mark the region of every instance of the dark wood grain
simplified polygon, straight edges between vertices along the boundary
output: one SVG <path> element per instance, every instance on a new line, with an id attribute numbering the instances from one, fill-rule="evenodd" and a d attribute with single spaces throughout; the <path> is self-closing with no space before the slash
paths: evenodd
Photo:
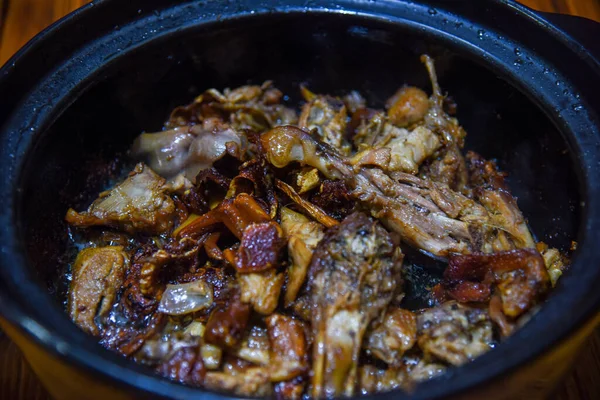
<path id="1" fill-rule="evenodd" d="M 600 0 L 522 0 L 520 2 L 530 7 L 541 11 L 552 12 L 556 12 L 580 16 L 600 21 Z"/>
<path id="2" fill-rule="evenodd" d="M 87 0 L 0 0 L 0 65 L 2 64 L 39 31 L 69 12 L 87 3 Z M 50 398 L 37 380 L 13 343 L 0 332 L 0 399 L 32 400 L 49 400 Z M 596 331 L 589 341 L 570 375 L 560 387 L 553 400 L 587 400 L 600 399 L 600 331 Z M 535 9 L 548 12 L 557 12 L 581 16 L 600 21 L 600 0 L 522 0 L 523 4 Z"/>
<path id="3" fill-rule="evenodd" d="M 2 64 L 30 39 L 41 30 L 68 13 L 89 2 L 89 0 L 0 0 L 0 9 L 4 10 L 4 18 L 0 20 L 1 24 L 0 29 L 0 64 Z"/>

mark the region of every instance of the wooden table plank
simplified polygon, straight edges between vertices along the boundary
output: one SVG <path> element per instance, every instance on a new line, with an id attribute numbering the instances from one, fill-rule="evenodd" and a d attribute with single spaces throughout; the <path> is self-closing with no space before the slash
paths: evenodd
<path id="1" fill-rule="evenodd" d="M 87 0 L 0 0 L 0 65 L 4 63 L 9 57 L 38 32 L 62 16 L 88 2 Z M 0 332 L 0 399 L 32 400 L 50 400 L 50 398 L 37 380 L 13 343 Z M 560 387 L 554 400 L 575 400 L 600 399 L 600 331 L 596 331 L 590 339 L 573 372 Z M 600 0 L 522 0 L 521 2 L 532 8 L 548 12 L 558 12 L 586 17 L 600 21 Z"/>
<path id="2" fill-rule="evenodd" d="M 0 0 L 0 7 L 3 11 L 4 17 L 0 19 L 0 66 L 9 58 L 30 39 L 43 29 L 63 16 L 89 2 L 88 0 Z"/>
<path id="3" fill-rule="evenodd" d="M 530 7 L 541 11 L 552 12 L 556 12 L 580 16 L 600 21 L 600 0 L 521 0 L 520 2 Z"/>

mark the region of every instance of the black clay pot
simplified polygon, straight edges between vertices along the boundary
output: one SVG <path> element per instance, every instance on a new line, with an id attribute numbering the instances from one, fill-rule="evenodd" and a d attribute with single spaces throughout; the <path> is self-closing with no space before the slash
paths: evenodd
<path id="1" fill-rule="evenodd" d="M 172 383 L 103 348 L 72 324 L 63 309 L 61 287 L 55 283 L 64 270 L 67 239 L 63 217 L 68 206 L 84 206 L 106 183 L 102 178 L 115 154 L 124 152 L 142 130 L 158 130 L 172 107 L 188 102 L 198 91 L 272 79 L 287 93 L 295 93 L 301 81 L 317 92 L 340 92 L 355 88 L 378 106 L 403 83 L 429 88 L 429 82 L 417 55 L 427 53 L 435 57 L 442 87 L 458 102 L 458 118 L 469 133 L 468 147 L 498 161 L 501 168 L 510 174 L 510 185 L 539 240 L 564 249 L 577 242 L 572 266 L 541 310 L 522 329 L 483 357 L 416 388 L 412 394 L 397 392 L 375 396 L 382 399 L 482 398 L 499 399 L 532 398 L 546 395 L 566 372 L 584 338 L 596 324 L 600 301 L 600 40 L 600 25 L 584 19 L 539 14 L 508 0 L 456 1 L 430 0 L 417 4 L 404 0 L 350 1 L 287 1 L 281 4 L 258 0 L 208 1 L 142 0 L 98 0 L 70 15 L 36 37 L 0 70 L 0 324 L 20 346 L 44 383 L 56 398 L 223 398 L 227 397 Z"/>

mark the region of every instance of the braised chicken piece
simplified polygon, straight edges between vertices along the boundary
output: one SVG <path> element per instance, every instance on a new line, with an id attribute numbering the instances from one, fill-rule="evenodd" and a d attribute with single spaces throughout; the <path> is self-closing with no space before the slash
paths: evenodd
<path id="1" fill-rule="evenodd" d="M 255 325 L 246 330 L 244 337 L 234 353 L 234 355 L 241 359 L 257 365 L 268 367 L 271 362 L 271 346 L 269 342 L 269 338 L 266 327 Z"/>
<path id="2" fill-rule="evenodd" d="M 356 202 L 350 194 L 351 189 L 346 184 L 344 181 L 336 180 L 330 180 L 326 179 L 321 182 L 318 189 L 313 192 L 310 198 L 311 202 L 325 211 L 330 216 L 339 221 L 340 221 L 356 210 L 357 206 Z"/>
<path id="3" fill-rule="evenodd" d="M 156 368 L 157 372 L 161 375 L 172 380 L 193 385 L 199 385 L 205 380 L 204 377 L 206 373 L 198 345 L 193 347 L 183 347 L 174 352 L 174 354 Z"/>
<path id="4" fill-rule="evenodd" d="M 492 348 L 493 340 L 492 322 L 486 310 L 465 306 L 455 302 L 448 302 L 439 306 L 426 310 L 417 317 L 418 345 L 425 355 L 452 365 L 461 365 L 471 360 Z"/>
<path id="5" fill-rule="evenodd" d="M 340 99 L 329 96 L 317 95 L 302 86 L 302 92 L 303 96 L 307 102 L 302 108 L 302 112 L 299 118 L 298 126 L 309 132 L 315 132 L 315 135 L 323 142 L 331 146 L 344 155 L 349 155 L 351 151 L 351 146 L 346 137 L 347 111 L 344 102 Z"/>
<path id="6" fill-rule="evenodd" d="M 375 357 L 383 361 L 389 365 L 395 365 L 400 363 L 403 355 L 415 345 L 417 338 L 417 317 L 413 312 L 400 308 L 389 306 L 381 322 L 375 324 L 375 327 L 367 333 L 365 340 L 365 349 Z"/>
<path id="7" fill-rule="evenodd" d="M 530 310 L 542 300 L 550 287 L 550 279 L 543 258 L 536 249 L 522 249 L 488 255 L 483 254 L 463 255 L 454 255 L 449 261 L 449 265 L 444 274 L 445 278 L 444 284 L 449 296 L 461 302 L 483 302 L 490 301 L 490 316 L 498 323 L 503 334 L 507 336 L 512 330 L 511 322 Z"/>
<path id="8" fill-rule="evenodd" d="M 350 164 L 336 150 L 315 138 L 308 133 L 297 127 L 291 126 L 280 126 L 272 129 L 262 134 L 260 139 L 261 145 L 264 150 L 266 158 L 270 164 L 277 168 L 283 168 L 293 163 L 298 163 L 316 168 L 320 172 L 328 179 L 347 179 L 354 174 Z"/>
<path id="9" fill-rule="evenodd" d="M 428 111 L 424 117 L 424 126 L 437 134 L 442 142 L 442 148 L 423 167 L 419 173 L 422 178 L 445 184 L 454 190 L 468 195 L 468 175 L 465 160 L 461 150 L 463 148 L 466 132 L 459 124 L 457 119 L 450 116 L 444 110 L 444 96 L 439 84 L 433 60 L 428 55 L 422 55 L 421 60 L 425 65 L 429 74 L 433 90 Z"/>
<path id="10" fill-rule="evenodd" d="M 209 89 L 195 99 L 191 104 L 177 108 L 172 112 L 166 127 L 171 128 L 179 126 L 185 126 L 198 124 L 209 118 L 218 118 L 225 122 L 229 122 L 234 129 L 252 129 L 260 132 L 278 125 L 294 124 L 299 120 L 295 110 L 284 106 L 281 102 L 283 98 L 283 93 L 272 85 L 271 81 L 266 81 L 261 86 L 253 85 L 244 86 L 234 89 L 226 89 L 222 92 L 215 89 Z"/>
<path id="11" fill-rule="evenodd" d="M 367 364 L 361 367 L 359 371 L 359 381 L 360 393 L 364 395 L 382 392 L 387 392 L 398 389 L 403 389 L 409 392 L 420 382 L 428 380 L 440 375 L 446 371 L 447 367 L 439 363 L 435 363 L 426 361 L 420 357 L 411 356 L 402 358 L 397 367 L 390 367 L 386 369 L 380 369 L 375 366 Z"/>
<path id="12" fill-rule="evenodd" d="M 324 239 L 316 246 L 309 272 L 312 316 L 311 322 L 314 337 L 312 365 L 312 395 L 316 398 L 346 395 L 351 396 L 355 393 L 358 363 L 363 336 L 370 322 L 384 311 L 392 298 L 397 286 L 401 283 L 400 271 L 402 255 L 390 236 L 378 223 L 361 213 L 355 213 L 345 219 L 341 224 L 326 231 Z"/>
<path id="13" fill-rule="evenodd" d="M 468 253 L 474 251 L 484 251 L 486 243 L 481 239 L 487 236 L 489 216 L 484 208 L 472 200 L 442 185 L 406 174 L 395 174 L 393 178 L 377 168 L 363 170 L 354 177 L 354 189 L 352 193 L 366 208 L 370 209 L 371 215 L 381 220 L 387 228 L 400 234 L 403 240 L 412 245 L 438 256 L 445 257 L 452 253 Z"/>
<path id="14" fill-rule="evenodd" d="M 504 180 L 505 175 L 499 172 L 494 162 L 484 160 L 478 153 L 468 152 L 467 157 L 471 181 L 474 188 L 474 196 L 489 212 L 491 219 L 491 224 L 497 229 L 496 238 L 491 245 L 495 252 L 520 248 L 535 248 L 535 243 L 530 232 L 526 221 L 518 207 L 516 199 L 512 196 Z"/>
<path id="15" fill-rule="evenodd" d="M 288 246 L 289 264 L 287 276 L 288 280 L 285 295 L 285 306 L 288 307 L 292 305 L 305 281 L 314 250 L 324 236 L 324 226 L 316 222 L 310 220 L 301 214 L 297 213 L 286 207 L 281 209 L 281 226 L 288 239 Z"/>
<path id="16" fill-rule="evenodd" d="M 357 201 L 389 229 L 400 234 L 405 242 L 438 256 L 446 257 L 451 253 L 491 252 L 505 250 L 498 243 L 514 243 L 511 248 L 527 246 L 531 236 L 512 198 L 510 203 L 487 203 L 487 207 L 443 184 L 422 179 L 412 175 L 400 172 L 387 173 L 379 168 L 352 167 L 352 161 L 345 158 L 301 130 L 290 127 L 281 127 L 271 130 L 262 136 L 263 146 L 266 150 L 269 161 L 278 167 L 284 167 L 291 163 L 301 161 L 317 169 L 328 178 L 344 180 L 351 189 L 349 196 Z M 511 220 L 501 215 L 507 204 L 511 205 Z M 495 224 L 503 222 L 507 229 L 502 229 Z M 510 220 L 517 229 L 509 229 Z"/>
<path id="17" fill-rule="evenodd" d="M 72 279 L 70 287 L 68 307 L 71 318 L 78 326 L 87 332 L 96 335 L 100 332 L 95 320 L 105 318 L 116 300 L 118 291 L 122 284 L 129 261 L 129 257 L 119 245 L 113 247 L 86 248 L 79 253 L 72 269 Z"/>
<path id="18" fill-rule="evenodd" d="M 491 248 L 484 239 L 491 237 L 489 223 L 490 217 L 486 209 L 471 199 L 440 184 L 420 179 L 409 174 L 395 173 L 390 176 L 378 168 L 352 168 L 350 162 L 301 130 L 290 127 L 280 127 L 268 132 L 262 136 L 263 146 L 267 151 L 267 159 L 276 166 L 282 167 L 299 160 L 318 169 L 323 174 L 334 179 L 343 179 L 351 189 L 350 196 L 358 201 L 391 230 L 400 234 L 404 241 L 438 256 L 447 256 L 450 252 L 468 253 L 474 251 L 485 251 Z"/>
<path id="19" fill-rule="evenodd" d="M 549 275 L 552 286 L 553 288 L 555 286 L 558 280 L 568 266 L 569 262 L 566 256 L 560 253 L 559 249 L 551 248 L 543 242 L 539 242 L 536 246 L 537 249 L 541 254 L 544 260 L 545 265 Z"/>
<path id="20" fill-rule="evenodd" d="M 243 160 L 248 144 L 247 139 L 243 131 L 236 131 L 229 125 L 215 118 L 205 119 L 202 124 L 185 127 L 179 127 L 166 131 L 154 133 L 144 133 L 137 138 L 132 148 L 132 152 L 135 157 L 144 160 L 155 172 L 168 179 L 172 179 L 179 175 L 183 175 L 188 181 L 193 181 L 200 172 L 211 167 L 217 161 L 227 155 Z"/>
<path id="21" fill-rule="evenodd" d="M 221 391 L 227 391 L 238 396 L 251 397 L 269 397 L 272 393 L 273 389 L 268 368 L 254 366 L 240 360 L 233 359 L 225 363 L 221 371 L 210 371 L 206 372 L 203 383 L 206 388 Z"/>
<path id="22" fill-rule="evenodd" d="M 356 133 L 354 137 L 354 143 L 360 152 L 354 157 L 357 159 L 364 158 L 365 154 L 373 151 L 373 149 L 382 148 L 389 150 L 389 160 L 385 161 L 382 165 L 386 171 L 400 171 L 414 174 L 418 172 L 420 164 L 433 155 L 441 147 L 440 138 L 425 126 L 417 126 L 409 130 L 394 124 L 381 112 L 371 112 L 367 111 L 358 111 L 355 118 L 359 125 L 356 129 Z"/>
<path id="23" fill-rule="evenodd" d="M 87 211 L 79 213 L 69 208 L 65 220 L 71 225 L 78 227 L 105 226 L 121 229 L 130 233 L 138 232 L 156 234 L 167 232 L 173 227 L 176 212 L 174 202 L 168 193 L 165 179 L 159 176 L 144 164 L 138 164 L 127 179 L 108 191 L 101 193 L 99 198 L 92 203 Z"/>
<path id="24" fill-rule="evenodd" d="M 305 380 L 302 378 L 296 378 L 291 380 L 283 382 L 279 382 L 274 385 L 274 396 L 276 399 L 280 399 L 299 400 L 303 399 L 303 394 L 305 390 Z"/>
<path id="25" fill-rule="evenodd" d="M 242 301 L 251 305 L 255 311 L 261 314 L 268 315 L 272 313 L 277 307 L 285 278 L 285 274 L 278 273 L 273 269 L 262 272 L 238 274 L 238 281 L 240 288 Z"/>
<path id="26" fill-rule="evenodd" d="M 296 110 L 284 104 L 289 98 L 269 82 L 226 90 L 209 89 L 171 113 L 161 132 L 140 134 L 128 154 L 139 164 L 124 180 L 102 194 L 83 213 L 68 209 L 66 219 L 77 257 L 71 262 L 67 308 L 72 321 L 106 348 L 154 370 L 158 375 L 187 385 L 243 397 L 260 397 L 281 400 L 338 398 L 392 391 L 411 392 L 416 386 L 484 354 L 525 324 L 537 311 L 570 263 L 564 252 L 536 239 L 498 164 L 471 151 L 463 155 L 466 133 L 455 117 L 457 105 L 441 91 L 432 58 L 421 57 L 430 76 L 431 92 L 401 84 L 382 109 L 375 109 L 357 90 L 336 97 L 299 88 L 304 101 Z M 554 238 L 542 238 L 557 247 Z"/>
<path id="27" fill-rule="evenodd" d="M 430 107 L 429 103 L 429 99 L 426 93 L 420 88 L 406 86 L 401 88 L 388 100 L 386 105 L 387 111 L 387 115 L 391 122 L 397 126 L 403 128 L 409 126 L 422 120 L 425 116 Z"/>
<path id="28" fill-rule="evenodd" d="M 227 304 L 214 309 L 209 318 L 206 325 L 206 332 L 204 335 L 206 342 L 223 348 L 235 348 L 241 340 L 246 329 L 250 315 L 250 307 L 246 304 L 242 303 L 239 299 L 234 298 Z"/>
<path id="29" fill-rule="evenodd" d="M 359 368 L 358 377 L 360 392 L 361 394 L 366 395 L 390 391 L 403 388 L 408 380 L 406 371 L 402 369 L 395 369 L 391 368 L 385 369 L 379 369 L 372 365 L 365 365 Z"/>
<path id="30" fill-rule="evenodd" d="M 323 210 L 321 208 L 299 196 L 292 187 L 281 181 L 277 180 L 275 185 L 287 196 L 304 212 L 318 222 L 327 227 L 336 226 L 339 222 L 330 216 Z"/>
<path id="31" fill-rule="evenodd" d="M 308 348 L 305 336 L 305 330 L 302 322 L 291 317 L 275 313 L 265 319 L 267 326 L 269 338 L 271 346 L 270 366 L 271 370 L 270 377 L 272 382 L 288 381 L 304 374 L 309 370 L 308 359 Z"/>

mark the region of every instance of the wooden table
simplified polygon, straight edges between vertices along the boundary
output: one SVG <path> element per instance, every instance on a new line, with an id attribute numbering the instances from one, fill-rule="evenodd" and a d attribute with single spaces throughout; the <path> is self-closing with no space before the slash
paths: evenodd
<path id="1" fill-rule="evenodd" d="M 85 4 L 88 0 L 0 0 L 0 66 L 24 44 L 24 43 L 49 24 L 71 11 Z M 0 331 L 0 399 L 30 400 L 48 400 L 49 397 L 21 356 L 19 350 Z M 558 390 L 555 400 L 575 400 L 600 399 L 600 329 L 590 339 L 588 345 L 571 374 Z M 521 2 L 531 7 L 542 11 L 557 12 L 582 16 L 600 21 L 600 0 L 522 0 Z"/>

